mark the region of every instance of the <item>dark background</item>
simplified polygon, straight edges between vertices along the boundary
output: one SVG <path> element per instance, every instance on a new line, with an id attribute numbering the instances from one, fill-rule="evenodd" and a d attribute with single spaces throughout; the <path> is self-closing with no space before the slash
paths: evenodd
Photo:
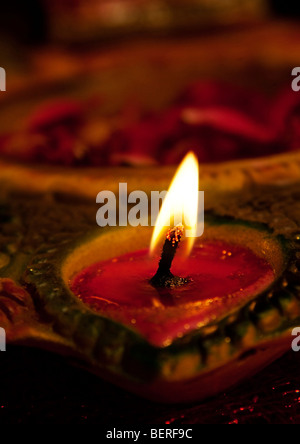
<path id="1" fill-rule="evenodd" d="M 8 346 L 8 351 L 0 353 L 1 382 L 0 395 L 0 423 L 11 424 L 21 423 L 66 424 L 91 424 L 106 425 L 114 423 L 122 425 L 131 424 L 141 425 L 152 424 L 171 424 L 175 427 L 181 424 L 300 424 L 300 384 L 299 380 L 300 354 L 291 351 L 260 373 L 237 387 L 204 402 L 185 405 L 164 405 L 148 401 L 126 392 L 76 367 L 72 366 L 62 357 L 43 351 L 26 348 Z"/>
<path id="2" fill-rule="evenodd" d="M 284 2 L 281 0 L 269 0 L 273 11 L 275 15 L 279 15 L 283 16 L 290 17 L 300 16 L 300 4 L 296 2 Z"/>
<path id="3" fill-rule="evenodd" d="M 40 0 L 32 0 L 24 2 L 17 0 L 11 0 L 1 4 L 0 25 L 0 36 L 4 36 L 19 42 L 33 45 L 42 44 L 47 42 L 48 28 L 48 23 L 44 3 Z M 296 2 L 284 2 L 281 0 L 269 0 L 274 16 L 289 17 L 293 18 L 300 17 L 300 4 Z"/>

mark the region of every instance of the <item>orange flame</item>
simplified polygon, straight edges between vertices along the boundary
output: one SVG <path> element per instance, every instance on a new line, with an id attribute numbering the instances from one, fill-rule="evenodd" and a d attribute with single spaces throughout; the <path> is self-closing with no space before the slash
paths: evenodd
<path id="1" fill-rule="evenodd" d="M 197 230 L 198 207 L 199 173 L 198 160 L 193 152 L 189 152 L 185 157 L 179 167 L 173 179 L 157 219 L 153 233 L 150 246 L 150 253 L 152 253 L 166 231 L 166 227 L 174 226 L 180 224 L 184 226 L 187 238 L 186 253 L 189 254 L 193 246 Z"/>

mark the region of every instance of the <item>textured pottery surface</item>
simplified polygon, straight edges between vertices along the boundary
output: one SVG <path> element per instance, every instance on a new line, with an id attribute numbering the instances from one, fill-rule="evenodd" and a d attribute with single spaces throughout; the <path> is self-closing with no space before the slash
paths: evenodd
<path id="1" fill-rule="evenodd" d="M 231 313 L 176 340 L 166 347 L 159 348 L 151 345 L 134 330 L 99 315 L 80 302 L 69 289 L 67 281 L 78 268 L 78 249 L 96 240 L 100 249 L 89 248 L 82 260 L 82 266 L 101 260 L 101 237 L 109 231 L 97 229 L 95 222 L 96 206 L 93 201 L 98 191 L 107 187 L 109 178 L 112 191 L 122 179 L 128 182 L 128 189 L 134 189 L 138 183 L 146 191 L 166 188 L 174 172 L 173 168 L 134 170 L 127 169 L 105 170 L 81 170 L 67 174 L 51 169 L 43 170 L 3 164 L 0 175 L 1 193 L 1 258 L 0 325 L 6 328 L 9 343 L 35 345 L 78 358 L 82 366 L 137 393 L 163 401 L 177 401 L 203 398 L 217 392 L 255 372 L 288 350 L 290 346 L 291 329 L 299 324 L 300 314 L 299 288 L 300 284 L 299 262 L 300 258 L 300 159 L 297 154 L 273 158 L 201 167 L 200 187 L 206 191 L 206 213 L 216 227 L 224 225 L 224 218 L 228 226 L 241 222 L 254 230 L 267 232 L 272 246 L 269 260 L 276 271 L 276 278 L 271 287 Z M 119 240 L 126 239 L 126 229 Z"/>

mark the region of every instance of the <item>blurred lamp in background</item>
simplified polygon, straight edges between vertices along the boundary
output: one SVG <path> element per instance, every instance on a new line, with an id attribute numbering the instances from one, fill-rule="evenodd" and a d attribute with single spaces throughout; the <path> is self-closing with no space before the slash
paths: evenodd
<path id="1" fill-rule="evenodd" d="M 90 40 L 101 38 L 123 35 L 164 32 L 191 31 L 198 30 L 210 26 L 227 25 L 250 22 L 265 17 L 268 10 L 268 0 L 75 0 L 44 0 L 50 19 L 50 30 L 54 39 L 72 42 Z"/>

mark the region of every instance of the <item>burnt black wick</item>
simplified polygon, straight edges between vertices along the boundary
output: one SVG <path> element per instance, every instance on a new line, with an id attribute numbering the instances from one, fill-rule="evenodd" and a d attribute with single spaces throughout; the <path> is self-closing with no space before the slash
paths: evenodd
<path id="1" fill-rule="evenodd" d="M 168 231 L 166 237 L 161 256 L 159 263 L 158 269 L 156 273 L 150 280 L 151 285 L 157 288 L 172 288 L 181 286 L 186 284 L 191 281 L 189 278 L 183 278 L 173 275 L 170 270 L 174 258 L 182 236 L 184 228 L 182 225 L 178 225 Z"/>

